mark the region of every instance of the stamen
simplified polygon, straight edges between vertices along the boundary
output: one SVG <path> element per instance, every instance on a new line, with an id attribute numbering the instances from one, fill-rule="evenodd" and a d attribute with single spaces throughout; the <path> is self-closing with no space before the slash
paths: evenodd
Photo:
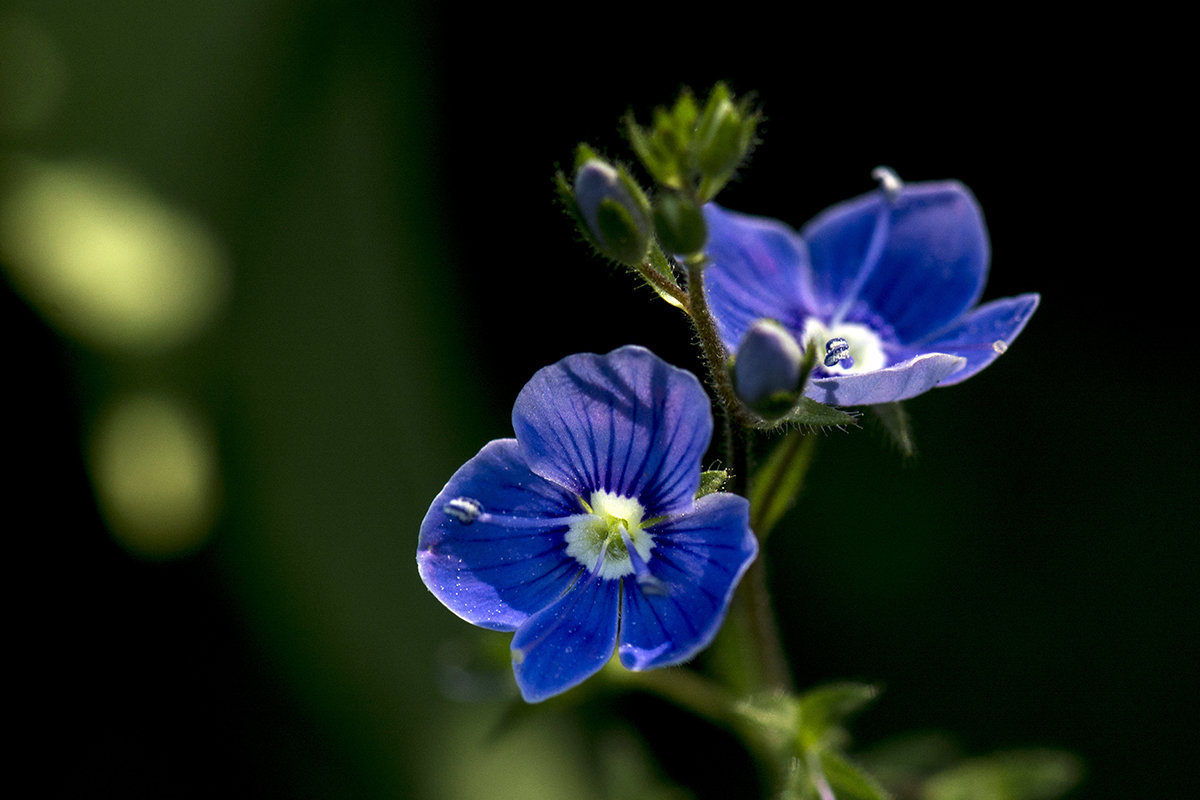
<path id="1" fill-rule="evenodd" d="M 643 529 L 644 508 L 635 498 L 618 496 L 602 490 L 592 492 L 588 505 L 592 512 L 574 515 L 566 520 L 567 529 L 564 535 L 567 556 L 574 558 L 591 573 L 605 580 L 622 578 L 636 572 L 629 552 L 634 551 L 644 560 L 649 558 L 653 542 L 653 535 Z"/>
<path id="2" fill-rule="evenodd" d="M 651 574 L 648 566 L 632 543 L 628 531 L 622 529 L 621 536 L 635 574 L 635 579 L 644 594 L 656 596 L 666 596 L 669 592 L 669 588 L 667 583 Z"/>
<path id="3" fill-rule="evenodd" d="M 443 513 L 464 525 L 470 525 L 477 522 L 500 525 L 507 528 L 547 529 L 562 525 L 568 525 L 576 515 L 561 517 L 532 517 L 513 515 L 503 513 L 495 514 L 486 511 L 480 501 L 467 497 L 456 497 L 445 504 L 442 509 Z"/>
<path id="4" fill-rule="evenodd" d="M 898 197 L 903 188 L 903 182 L 895 172 L 891 168 L 884 166 L 879 166 L 874 169 L 871 174 L 873 179 L 879 182 L 881 191 L 883 191 L 889 202 L 894 202 Z"/>
<path id="5" fill-rule="evenodd" d="M 839 325 L 858 299 L 859 294 L 876 267 L 886 245 L 890 231 L 890 224 L 892 208 L 904 185 L 893 171 L 885 167 L 878 167 L 871 174 L 879 182 L 883 200 L 879 205 L 867 250 L 853 282 L 846 293 L 843 301 L 834 314 L 830 322 L 833 326 Z"/>
<path id="6" fill-rule="evenodd" d="M 482 504 L 477 500 L 467 497 L 455 497 L 442 507 L 443 512 L 464 525 L 469 525 L 475 522 L 484 512 Z"/>
<path id="7" fill-rule="evenodd" d="M 853 366 L 853 359 L 850 355 L 848 342 L 843 338 L 839 337 L 835 337 L 827 341 L 825 346 L 826 352 L 824 363 L 826 367 L 832 367 L 839 364 L 839 362 L 849 362 L 842 365 L 848 368 Z"/>

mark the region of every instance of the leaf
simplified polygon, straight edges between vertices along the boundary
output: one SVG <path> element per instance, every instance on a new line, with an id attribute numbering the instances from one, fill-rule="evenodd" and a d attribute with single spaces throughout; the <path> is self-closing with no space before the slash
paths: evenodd
<path id="1" fill-rule="evenodd" d="M 801 430 L 793 430 L 782 439 L 753 477 L 749 497 L 751 504 L 751 528 L 762 542 L 786 512 L 795 502 L 802 488 L 803 481 L 814 452 L 816 438 Z"/>
<path id="2" fill-rule="evenodd" d="M 905 457 L 912 457 L 916 451 L 915 440 L 912 432 L 910 415 L 900 402 L 895 402 L 870 406 L 871 410 L 881 422 L 895 445 Z"/>
<path id="3" fill-rule="evenodd" d="M 808 750 L 817 749 L 840 737 L 843 723 L 847 718 L 864 707 L 878 696 L 879 688 L 873 685 L 848 682 L 841 682 L 820 686 L 799 695 L 800 725 L 798 733 L 801 745 Z"/>
<path id="4" fill-rule="evenodd" d="M 1060 796 L 1075 786 L 1082 774 L 1082 763 L 1078 757 L 1063 751 L 1034 749 L 1007 751 L 969 760 L 936 775 L 926 783 L 922 794 L 923 800 L 1051 800 Z"/>
<path id="5" fill-rule="evenodd" d="M 887 800 L 891 796 L 876 779 L 860 767 L 844 758 L 841 754 L 831 751 L 826 751 L 820 755 L 820 765 L 825 777 L 839 800 Z"/>

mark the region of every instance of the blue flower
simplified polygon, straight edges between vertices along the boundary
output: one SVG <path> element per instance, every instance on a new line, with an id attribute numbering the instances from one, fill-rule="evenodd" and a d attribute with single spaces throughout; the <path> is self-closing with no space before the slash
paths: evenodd
<path id="1" fill-rule="evenodd" d="M 512 416 L 516 439 L 493 440 L 457 471 L 432 504 L 421 525 L 416 562 L 425 585 L 454 613 L 477 626 L 515 633 L 511 645 L 515 677 L 525 700 L 534 703 L 573 687 L 602 668 L 616 650 L 625 668 L 642 670 L 685 662 L 713 641 L 736 585 L 758 551 L 749 526 L 749 503 L 742 497 L 721 492 L 697 498 L 701 460 L 710 442 L 713 423 L 708 399 L 697 379 L 642 348 L 629 346 L 605 355 L 576 354 L 537 372 L 517 397 Z"/>
<path id="2" fill-rule="evenodd" d="M 822 349 L 804 393 L 811 398 L 830 405 L 851 406 L 899 401 L 922 393 L 934 386 L 959 383 L 986 367 L 1012 343 L 1039 304 L 1038 294 L 1026 294 L 977 306 L 987 275 L 991 250 L 980 207 L 968 189 L 957 182 L 901 184 L 890 171 L 880 169 L 881 189 L 825 210 L 798 233 L 778 221 L 735 213 L 710 204 L 704 209 L 711 233 L 707 251 L 712 263 L 705 273 L 708 301 L 726 348 L 735 349 L 754 323 L 762 317 L 778 321 L 805 346 L 814 341 Z"/>

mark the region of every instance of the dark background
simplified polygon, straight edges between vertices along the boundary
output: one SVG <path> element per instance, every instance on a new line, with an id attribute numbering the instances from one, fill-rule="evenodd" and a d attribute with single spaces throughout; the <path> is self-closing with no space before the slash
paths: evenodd
<path id="1" fill-rule="evenodd" d="M 55 314 L 6 283 L 0 298 L 9 345 L 8 621 L 18 744 L 13 770 L 53 794 L 200 797 L 229 792 L 284 797 L 620 796 L 652 757 L 699 798 L 744 790 L 752 779 L 728 741 L 647 698 L 564 700 L 494 730 L 511 703 L 511 681 L 471 684 L 472 702 L 446 697 L 444 676 L 458 649 L 505 639 L 475 632 L 443 610 L 421 585 L 411 562 L 420 516 L 451 472 L 489 439 L 510 435 L 510 402 L 533 371 L 570 353 L 644 343 L 681 366 L 697 366 L 683 317 L 585 249 L 554 202 L 551 178 L 581 140 L 627 160 L 619 119 L 724 79 L 763 108 L 762 144 L 721 202 L 799 225 L 827 205 L 871 189 L 870 169 L 884 163 L 908 180 L 959 178 L 977 194 L 992 232 L 993 270 L 984 299 L 1039 290 L 1043 304 L 1007 355 L 969 382 L 910 402 L 920 453 L 906 461 L 874 426 L 823 435 L 806 493 L 767 547 L 771 579 L 798 684 L 849 677 L 882 683 L 884 695 L 853 727 L 864 746 L 913 729 L 950 731 L 970 755 L 1023 745 L 1070 749 L 1088 765 L 1076 798 L 1183 796 L 1193 777 L 1197 442 L 1191 344 L 1183 332 L 1186 262 L 1170 242 L 1179 225 L 1167 189 L 1191 180 L 1173 150 L 1178 123 L 1157 98 L 1177 74 L 1170 39 L 1147 24 L 994 18 L 972 21 L 772 15 L 745 3 L 714 19 L 619 8 L 525 13 L 412 3 L 232 2 L 2 3 L 0 25 L 33 25 L 64 65 L 55 105 L 35 124 L 4 127 L 3 154 L 110 164 L 209 226 L 231 257 L 232 290 L 211 324 L 188 344 L 149 356 L 102 349 L 58 329 Z M 202 410 L 218 440 L 222 509 L 203 547 L 171 558 L 140 556 L 111 535 L 93 497 L 85 453 L 95 414 L 113 395 L 148 385 L 168 388 Z M 4 102 L 30 66 L 8 52 Z"/>

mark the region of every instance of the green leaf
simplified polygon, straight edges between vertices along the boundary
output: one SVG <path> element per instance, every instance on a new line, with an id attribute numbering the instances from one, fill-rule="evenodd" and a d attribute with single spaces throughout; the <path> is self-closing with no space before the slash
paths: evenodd
<path id="1" fill-rule="evenodd" d="M 905 786 L 918 785 L 931 775 L 943 770 L 961 758 L 961 750 L 953 739 L 944 733 L 927 731 L 903 734 L 871 747 L 868 752 L 861 752 L 857 756 L 885 786 Z"/>
<path id="2" fill-rule="evenodd" d="M 751 528 L 762 542 L 786 512 L 795 502 L 802 488 L 805 475 L 811 462 L 815 447 L 816 437 L 801 430 L 793 430 L 781 440 L 752 478 L 749 496 L 751 507 Z"/>
<path id="3" fill-rule="evenodd" d="M 889 403 L 870 406 L 871 410 L 881 422 L 894 444 L 905 457 L 912 457 L 916 451 L 915 442 L 912 431 L 910 415 L 900 402 Z"/>
<path id="4" fill-rule="evenodd" d="M 799 695 L 800 720 L 799 735 L 801 745 L 806 751 L 824 748 L 844 736 L 842 724 L 849 716 L 858 711 L 879 695 L 878 686 L 849 682 L 839 682 L 817 687 Z"/>
<path id="5" fill-rule="evenodd" d="M 1063 751 L 1035 749 L 1000 752 L 989 756 L 971 759 L 936 775 L 927 782 L 921 795 L 924 800 L 1052 800 L 1061 796 L 1077 784 L 1082 774 L 1082 764 L 1078 757 Z"/>
<path id="6" fill-rule="evenodd" d="M 821 768 L 828 782 L 839 800 L 888 800 L 890 795 L 875 778 L 857 765 L 852 763 L 839 753 L 832 751 L 826 751 L 821 754 L 819 759 Z"/>

